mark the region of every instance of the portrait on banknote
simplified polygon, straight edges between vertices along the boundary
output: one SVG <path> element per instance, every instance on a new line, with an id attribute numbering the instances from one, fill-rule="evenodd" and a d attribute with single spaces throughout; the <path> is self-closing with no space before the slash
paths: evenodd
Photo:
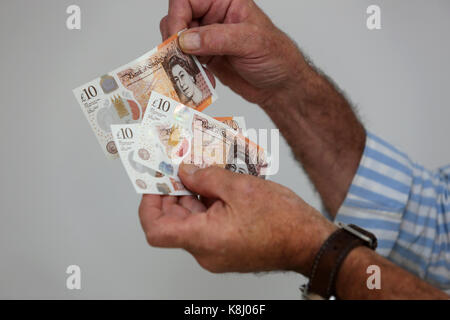
<path id="1" fill-rule="evenodd" d="M 163 66 L 172 84 L 178 95 L 180 102 L 187 106 L 194 108 L 210 97 L 211 93 L 201 73 L 199 68 L 191 56 L 184 55 L 180 50 L 176 49 L 172 53 L 167 55 L 163 63 Z"/>

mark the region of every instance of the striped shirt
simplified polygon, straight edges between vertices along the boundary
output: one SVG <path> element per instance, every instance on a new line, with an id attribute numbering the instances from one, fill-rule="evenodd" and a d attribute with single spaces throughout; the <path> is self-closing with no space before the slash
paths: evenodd
<path id="1" fill-rule="evenodd" d="M 447 291 L 450 287 L 450 165 L 433 171 L 427 169 L 413 161 L 405 154 L 397 149 L 387 142 L 371 133 L 367 133 L 366 146 L 358 169 L 346 198 L 337 215 L 336 220 L 347 224 L 352 223 L 373 232 L 378 237 L 378 245 L 377 252 L 403 268 L 415 274 L 433 285 Z"/>

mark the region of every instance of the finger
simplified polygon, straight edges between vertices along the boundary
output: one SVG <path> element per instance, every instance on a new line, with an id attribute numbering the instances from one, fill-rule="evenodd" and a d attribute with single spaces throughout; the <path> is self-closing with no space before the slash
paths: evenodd
<path id="1" fill-rule="evenodd" d="M 210 5 L 209 9 L 207 10 L 206 14 L 202 15 L 201 22 L 202 25 L 207 25 L 217 23 L 221 23 L 225 21 L 226 16 L 229 11 L 231 4 L 233 1 L 236 3 L 240 1 L 233 0 L 223 0 L 219 1 L 213 1 Z M 196 13 L 194 10 L 194 14 Z M 191 1 L 194 2 L 196 1 Z"/>
<path id="2" fill-rule="evenodd" d="M 155 210 L 151 212 L 151 213 L 155 214 L 156 213 L 157 214 L 152 217 L 156 218 L 163 213 L 161 213 L 162 207 L 162 196 L 159 195 L 145 194 L 142 197 L 141 203 L 140 204 L 139 211 L 148 215 L 149 213 L 146 213 L 149 211 L 155 209 Z"/>
<path id="3" fill-rule="evenodd" d="M 178 204 L 173 204 L 169 206 L 163 211 L 163 215 L 166 216 L 171 216 L 176 217 L 182 219 L 186 218 L 187 216 L 191 214 L 191 211 L 183 206 Z"/>
<path id="4" fill-rule="evenodd" d="M 161 31 L 162 40 L 165 41 L 170 35 L 168 28 L 168 16 L 166 16 L 162 18 L 160 22 L 160 33 Z"/>
<path id="5" fill-rule="evenodd" d="M 163 211 L 168 207 L 172 205 L 177 203 L 178 201 L 178 197 L 174 196 L 167 196 L 167 195 L 162 197 L 162 209 Z"/>
<path id="6" fill-rule="evenodd" d="M 147 240 L 150 245 L 158 247 L 173 248 L 183 248 L 189 250 L 191 247 L 200 245 L 198 240 L 202 233 L 205 227 L 205 219 L 206 215 L 190 215 L 185 218 L 180 218 L 173 214 L 171 214 L 154 221 L 144 221 Z"/>
<path id="7" fill-rule="evenodd" d="M 234 191 L 233 184 L 238 182 L 240 179 L 239 175 L 218 167 L 212 166 L 204 169 L 200 169 L 194 165 L 182 164 L 179 168 L 179 176 L 183 184 L 190 190 L 204 197 L 221 199 L 228 203 L 235 196 L 239 197 L 239 195 L 234 195 Z"/>
<path id="8" fill-rule="evenodd" d="M 141 224 L 145 232 L 144 221 L 153 221 L 159 218 L 162 214 L 162 197 L 159 195 L 155 195 L 145 194 L 142 198 L 138 212 L 139 212 L 139 216 Z"/>
<path id="9" fill-rule="evenodd" d="M 202 16 L 207 12 L 210 5 L 213 0 L 205 0 L 201 1 L 189 0 L 169 0 L 168 25 L 168 30 L 170 34 L 175 34 L 184 29 L 188 27 L 190 22 L 198 17 Z"/>
<path id="10" fill-rule="evenodd" d="M 261 16 L 261 11 L 252 0 L 222 0 L 218 1 L 214 0 L 169 0 L 169 22 L 168 24 L 170 33 L 174 34 L 185 28 L 190 27 L 190 23 L 197 20 L 199 25 L 206 25 L 218 23 L 237 23 L 249 20 L 254 16 L 260 14 Z"/>
<path id="11" fill-rule="evenodd" d="M 196 213 L 205 212 L 207 208 L 205 206 L 197 197 L 191 196 L 184 196 L 179 199 L 179 205 L 180 205 L 187 209 L 192 213 Z"/>
<path id="12" fill-rule="evenodd" d="M 179 42 L 182 50 L 186 53 L 202 56 L 213 55 L 227 55 L 240 57 L 245 56 L 258 49 L 261 45 L 261 41 L 264 41 L 262 37 L 258 36 L 258 31 L 254 25 L 243 23 L 238 24 L 217 24 L 204 26 L 187 30 L 180 35 Z"/>

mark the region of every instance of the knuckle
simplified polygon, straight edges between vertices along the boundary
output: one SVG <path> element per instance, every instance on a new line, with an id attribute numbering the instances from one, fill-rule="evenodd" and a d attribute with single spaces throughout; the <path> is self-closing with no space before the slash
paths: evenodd
<path id="1" fill-rule="evenodd" d="M 160 31 L 163 31 L 165 28 L 168 17 L 167 16 L 163 17 L 160 21 L 159 28 L 160 26 Z"/>
<path id="2" fill-rule="evenodd" d="M 203 37 L 202 42 L 208 47 L 210 51 L 215 52 L 222 52 L 226 37 L 227 36 L 225 32 L 217 33 L 212 30 L 203 33 Z"/>
<path id="3" fill-rule="evenodd" d="M 242 21 L 246 19 L 254 9 L 255 5 L 253 0 L 237 0 L 236 3 L 239 10 L 233 10 L 228 13 L 228 20 L 229 18 L 232 23 L 237 23 Z"/>

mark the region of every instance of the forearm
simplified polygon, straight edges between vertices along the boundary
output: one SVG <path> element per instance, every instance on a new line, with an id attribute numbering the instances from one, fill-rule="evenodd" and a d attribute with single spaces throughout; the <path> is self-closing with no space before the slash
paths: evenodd
<path id="1" fill-rule="evenodd" d="M 345 258 L 340 267 L 335 280 L 335 292 L 338 298 L 343 299 L 449 299 L 449 296 L 391 262 L 367 247 L 359 246 L 352 250 Z M 336 225 L 327 220 L 316 210 L 309 205 L 301 209 L 303 214 L 309 215 L 314 220 L 310 220 L 310 226 L 305 229 L 302 223 L 294 223 L 286 247 L 290 257 L 294 257 L 293 261 L 286 264 L 295 266 L 291 270 L 310 277 L 313 265 L 317 255 L 326 240 L 338 229 Z M 368 266 L 375 266 L 379 267 L 380 289 L 370 289 L 367 283 L 373 284 L 373 279 L 368 278 L 374 274 L 368 272 Z"/>
<path id="2" fill-rule="evenodd" d="M 344 261 L 338 274 L 336 282 L 336 293 L 339 298 L 344 299 L 449 299 L 450 297 L 443 292 L 435 288 L 408 272 L 395 265 L 373 251 L 364 247 L 359 247 L 350 252 Z M 369 289 L 367 285 L 367 281 L 370 275 L 367 272 L 367 268 L 371 265 L 377 265 L 380 269 L 380 289 Z"/>
<path id="3" fill-rule="evenodd" d="M 324 204 L 330 214 L 335 215 L 343 201 L 356 171 L 365 146 L 365 131 L 345 97 L 322 75 L 308 65 L 299 51 L 298 53 L 295 71 L 288 87 L 281 89 L 277 95 L 267 101 L 262 107 L 278 127 L 293 151 L 296 158 L 300 162 L 321 196 Z"/>

